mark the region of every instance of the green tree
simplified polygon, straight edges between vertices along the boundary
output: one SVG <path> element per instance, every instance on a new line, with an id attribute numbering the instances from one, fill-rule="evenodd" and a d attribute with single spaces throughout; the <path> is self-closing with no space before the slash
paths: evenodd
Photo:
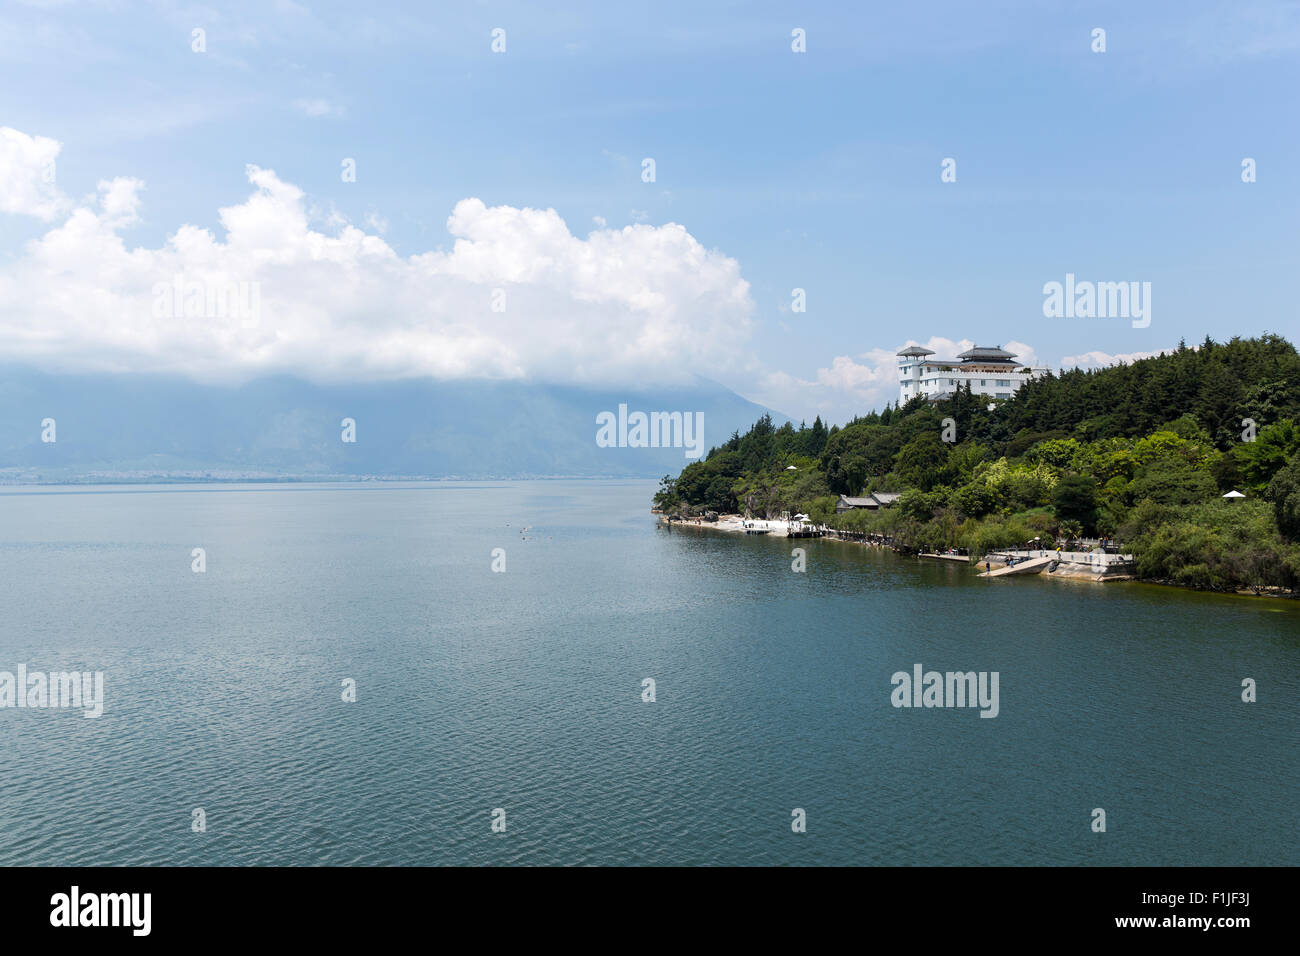
<path id="1" fill-rule="evenodd" d="M 1288 419 L 1261 428 L 1253 442 L 1244 442 L 1236 446 L 1234 453 L 1241 460 L 1244 476 L 1251 488 L 1257 491 L 1263 491 L 1273 477 L 1300 448 L 1300 429 L 1295 422 Z"/>
<path id="2" fill-rule="evenodd" d="M 1063 522 L 1072 521 L 1078 522 L 1087 532 L 1095 528 L 1097 516 L 1097 491 L 1095 479 L 1087 475 L 1069 475 L 1058 481 L 1053 491 L 1052 500 L 1053 508 L 1059 520 Z"/>
<path id="3" fill-rule="evenodd" d="M 1292 541 L 1300 541 L 1300 456 L 1297 456 L 1286 466 L 1277 472 L 1269 485 L 1266 496 L 1273 504 L 1276 523 L 1281 534 Z"/>
<path id="4" fill-rule="evenodd" d="M 940 473 L 947 460 L 948 450 L 936 432 L 928 431 L 915 436 L 898 453 L 896 469 L 900 477 L 911 485 L 929 491 L 941 477 Z"/>
<path id="5" fill-rule="evenodd" d="M 1146 465 L 1128 487 L 1128 493 L 1134 501 L 1149 499 L 1165 504 L 1190 504 L 1207 501 L 1217 497 L 1217 487 L 1209 471 L 1195 466 L 1177 457 L 1165 457 L 1153 461 Z"/>
<path id="6" fill-rule="evenodd" d="M 951 497 L 950 502 L 961 514 L 971 518 L 980 518 L 992 512 L 998 506 L 998 499 L 995 493 L 986 485 L 980 482 L 972 482 L 956 490 Z"/>
<path id="7" fill-rule="evenodd" d="M 666 474 L 660 481 L 659 489 L 655 494 L 653 500 L 655 506 L 665 511 L 670 510 L 672 506 L 677 505 L 678 499 L 675 491 L 676 479 Z"/>

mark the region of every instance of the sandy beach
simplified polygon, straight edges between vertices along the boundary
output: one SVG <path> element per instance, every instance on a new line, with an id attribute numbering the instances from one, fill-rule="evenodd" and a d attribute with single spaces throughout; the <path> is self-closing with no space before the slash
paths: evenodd
<path id="1" fill-rule="evenodd" d="M 715 521 L 707 521 L 703 519 L 679 519 L 671 522 L 672 527 L 702 528 L 733 533 L 745 533 L 749 530 L 765 530 L 771 537 L 788 537 L 791 530 L 798 530 L 799 527 L 783 520 L 747 519 L 739 515 L 722 515 Z M 660 516 L 660 523 L 669 524 L 666 517 Z"/>

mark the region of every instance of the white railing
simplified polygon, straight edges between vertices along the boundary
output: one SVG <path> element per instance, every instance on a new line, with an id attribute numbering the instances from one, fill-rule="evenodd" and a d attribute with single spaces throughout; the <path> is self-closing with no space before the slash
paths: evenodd
<path id="1" fill-rule="evenodd" d="M 985 557 L 994 558 L 1012 557 L 1017 559 L 1041 557 L 1052 557 L 1065 563 L 1079 564 L 1106 567 L 1117 564 L 1132 563 L 1134 559 L 1132 554 L 1096 554 L 1092 552 L 1082 552 L 1047 549 L 1030 550 L 1022 549 L 1001 549 L 989 552 Z"/>

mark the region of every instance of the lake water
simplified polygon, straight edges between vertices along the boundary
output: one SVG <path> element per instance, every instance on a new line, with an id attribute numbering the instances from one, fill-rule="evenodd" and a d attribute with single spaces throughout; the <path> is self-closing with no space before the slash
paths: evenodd
<path id="1" fill-rule="evenodd" d="M 545 481 L 406 484 L 0 488 L 0 669 L 103 671 L 105 712 L 96 720 L 70 710 L 0 709 L 0 864 L 1299 864 L 1300 610 L 1293 602 L 1212 596 L 1150 586 L 1025 579 L 977 580 L 966 568 L 914 561 L 851 544 L 659 530 L 647 511 L 655 482 Z M 986 720 L 973 708 L 893 708 L 891 674 L 924 669 L 999 672 L 999 716 Z M 791 572 L 793 546 L 807 548 L 807 573 Z M 1258 682 L 1258 703 L 1241 701 L 1243 678 Z M 1093 808 L 1106 810 L 1106 833 L 1091 832 Z M 806 811 L 807 833 L 791 832 L 793 809 Z M 191 550 L 205 548 L 206 573 L 193 573 Z M 493 809 L 505 809 L 506 832 L 492 833 Z M 343 680 L 356 680 L 356 703 L 341 700 Z M 194 808 L 205 810 L 207 832 L 192 832 Z M 656 681 L 656 701 L 642 701 L 642 679 Z M 505 573 L 492 571 L 494 548 L 505 549 Z"/>

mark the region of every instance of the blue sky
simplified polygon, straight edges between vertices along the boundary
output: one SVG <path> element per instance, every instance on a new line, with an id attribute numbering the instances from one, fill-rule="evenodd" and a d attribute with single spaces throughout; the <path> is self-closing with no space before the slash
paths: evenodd
<path id="1" fill-rule="evenodd" d="M 69 204 L 55 218 L 0 214 L 0 264 L 24 273 L 28 248 L 105 179 L 139 179 L 138 210 L 117 229 L 126 247 L 160 248 L 184 223 L 223 233 L 217 210 L 249 200 L 248 163 L 298 187 L 314 228 L 330 235 L 345 219 L 404 257 L 454 248 L 446 220 L 470 196 L 491 207 L 553 209 L 577 238 L 599 228 L 678 223 L 705 249 L 737 264 L 750 301 L 701 335 L 707 350 L 679 345 L 680 365 L 799 418 L 821 412 L 837 422 L 896 397 L 886 357 L 909 340 L 1026 344 L 1041 364 L 1139 354 L 1189 341 L 1274 331 L 1296 338 L 1300 136 L 1294 92 L 1299 88 L 1300 8 L 1296 3 L 992 3 L 986 4 L 564 3 L 558 12 L 534 3 L 394 4 L 135 4 L 67 2 L 8 5 L 0 16 L 0 126 L 58 142 L 57 184 Z M 1044 319 L 1042 285 L 1070 273 L 1089 280 L 1151 282 L 1151 325 L 1139 330 L 1123 319 Z M 522 376 L 563 378 L 555 353 L 534 362 L 525 348 L 511 367 Z M 681 291 L 675 315 L 685 327 L 714 320 L 679 303 L 711 300 L 701 284 Z M 622 355 L 610 374 L 638 376 L 637 361 Z M 956 159 L 957 182 L 940 183 L 940 162 Z M 1256 159 L 1258 182 L 1241 182 L 1242 158 Z M 341 159 L 356 159 L 356 183 L 340 181 Z M 791 52 L 791 29 L 806 30 L 807 53 Z M 794 287 L 806 289 L 807 312 L 789 310 Z M 490 32 L 506 29 L 506 53 L 492 53 Z M 642 158 L 656 160 L 656 182 L 641 182 Z M 1093 28 L 1106 29 L 1106 53 L 1091 51 Z M 193 28 L 206 30 L 206 52 L 191 51 Z M 602 365 L 599 352 L 574 359 L 583 370 Z M 653 379 L 666 363 L 659 354 L 641 372 Z"/>

